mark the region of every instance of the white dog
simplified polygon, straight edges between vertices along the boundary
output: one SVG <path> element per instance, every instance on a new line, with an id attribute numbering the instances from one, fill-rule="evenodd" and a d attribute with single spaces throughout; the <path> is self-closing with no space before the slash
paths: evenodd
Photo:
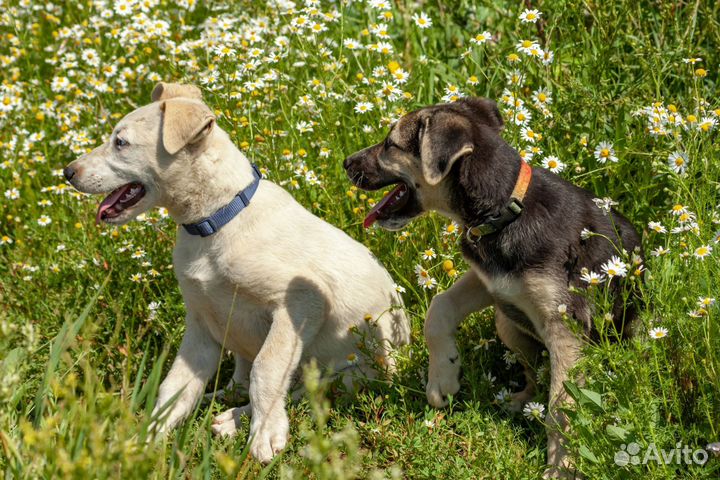
<path id="1" fill-rule="evenodd" d="M 154 415 L 158 432 L 168 431 L 191 412 L 218 367 L 223 347 L 235 353 L 236 369 L 233 379 L 248 388 L 250 404 L 229 410 L 215 418 L 213 429 L 218 434 L 233 435 L 241 415 L 252 415 L 250 431 L 251 456 L 265 463 L 286 446 L 289 427 L 285 404 L 288 391 L 300 363 L 314 357 L 323 368 L 347 368 L 349 358 L 357 354 L 359 369 L 367 376 L 373 375 L 373 366 L 363 360 L 356 336 L 349 331 L 355 326 L 373 340 L 372 353 L 387 369 L 393 367 L 390 350 L 409 341 L 409 325 L 389 274 L 365 247 L 334 227 L 312 215 L 279 186 L 262 179 L 224 131 L 216 125 L 213 113 L 202 101 L 200 90 L 193 86 L 161 83 L 153 90 L 152 103 L 129 114 L 119 122 L 106 143 L 68 165 L 64 171 L 66 178 L 80 191 L 93 194 L 111 192 L 98 208 L 97 220 L 119 225 L 156 206 L 165 206 L 174 220 L 186 228 L 179 229 L 173 260 L 187 311 L 185 334 L 170 371 L 161 385 Z"/>

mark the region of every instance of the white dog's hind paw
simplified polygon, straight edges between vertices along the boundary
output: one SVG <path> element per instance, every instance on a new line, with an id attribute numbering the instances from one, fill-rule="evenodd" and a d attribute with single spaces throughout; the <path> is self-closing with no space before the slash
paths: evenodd
<path id="1" fill-rule="evenodd" d="M 252 427 L 250 440 L 251 444 L 250 451 L 251 456 L 263 464 L 268 464 L 276 454 L 283 450 L 287 444 L 289 432 L 289 423 L 287 417 L 285 416 L 279 418 L 266 418 L 257 431 L 253 433 Z"/>
<path id="2" fill-rule="evenodd" d="M 431 364 L 426 390 L 427 399 L 431 406 L 438 408 L 446 406 L 448 402 L 447 396 L 456 394 L 460 388 L 459 380 L 458 379 L 460 370 L 459 359 L 454 363 L 446 361 L 442 364 L 437 366 Z"/>
<path id="3" fill-rule="evenodd" d="M 250 405 L 243 405 L 245 406 L 230 409 L 215 417 L 211 426 L 213 433 L 220 436 L 231 437 L 236 434 L 238 425 L 242 416 L 251 416 L 251 409 Z"/>

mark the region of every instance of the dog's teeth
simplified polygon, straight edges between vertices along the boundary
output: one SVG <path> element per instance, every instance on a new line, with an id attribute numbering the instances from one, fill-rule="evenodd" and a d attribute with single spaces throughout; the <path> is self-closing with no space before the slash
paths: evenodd
<path id="1" fill-rule="evenodd" d="M 135 198 L 142 190 L 142 188 L 138 186 L 134 187 L 132 187 L 129 191 L 125 193 L 119 202 L 124 203 L 125 203 Z"/>

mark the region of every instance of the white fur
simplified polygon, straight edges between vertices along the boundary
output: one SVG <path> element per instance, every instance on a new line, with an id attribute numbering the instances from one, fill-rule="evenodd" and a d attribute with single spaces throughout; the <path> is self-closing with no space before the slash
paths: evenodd
<path id="1" fill-rule="evenodd" d="M 365 247 L 331 225 L 312 215 L 280 187 L 263 179 L 249 206 L 215 235 L 204 238 L 192 236 L 180 227 L 172 261 L 187 310 L 186 330 L 179 352 L 160 388 L 154 415 L 158 431 L 165 432 L 190 414 L 217 368 L 223 347 L 233 352 L 238 360 L 234 381 L 249 382 L 250 405 L 229 410 L 216 418 L 212 429 L 220 435 L 234 435 L 239 416 L 252 414 L 250 433 L 251 454 L 261 462 L 267 462 L 286 445 L 289 428 L 285 405 L 288 390 L 300 364 L 314 357 L 322 368 L 346 368 L 349 354 L 357 354 L 362 372 L 373 375 L 357 349 L 358 337 L 348 331 L 355 326 L 380 341 L 375 356 L 391 368 L 393 363 L 388 354 L 393 347 L 409 341 L 409 326 L 389 274 Z M 217 125 L 202 134 L 206 135 L 171 157 L 162 147 L 161 128 L 173 128 L 162 124 L 162 101 L 136 110 L 120 121 L 109 141 L 71 164 L 77 173 L 71 182 L 80 190 L 92 193 L 108 192 L 128 182 L 141 181 L 147 190 L 146 197 L 111 222 L 123 223 L 154 206 L 164 206 L 178 223 L 195 222 L 213 213 L 253 180 L 250 163 Z M 131 145 L 117 149 L 113 141 L 118 133 Z M 187 104 L 200 101 L 183 98 Z"/>

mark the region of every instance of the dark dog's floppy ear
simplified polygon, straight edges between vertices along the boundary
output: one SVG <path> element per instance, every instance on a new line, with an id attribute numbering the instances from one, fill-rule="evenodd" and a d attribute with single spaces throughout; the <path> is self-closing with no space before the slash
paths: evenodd
<path id="1" fill-rule="evenodd" d="M 151 95 L 151 99 L 153 102 L 163 100 L 181 97 L 202 100 L 202 94 L 199 88 L 193 85 L 173 83 L 160 82 L 155 87 Z"/>
<path id="2" fill-rule="evenodd" d="M 437 113 L 425 119 L 420 128 L 420 153 L 423 175 L 428 184 L 437 185 L 447 174 L 457 160 L 473 151 L 473 143 L 471 139 L 470 126 L 467 121 L 459 115 Z"/>
<path id="3" fill-rule="evenodd" d="M 206 138 L 212 130 L 215 119 L 214 115 L 206 105 L 195 101 L 178 98 L 164 101 L 160 106 L 163 113 L 162 136 L 163 145 L 167 152 L 174 155 L 187 145 L 196 144 Z"/>
<path id="4" fill-rule="evenodd" d="M 504 123 L 496 102 L 487 98 L 471 97 L 464 98 L 458 102 L 466 107 L 477 121 L 482 124 L 491 127 L 495 132 L 499 132 L 504 128 Z"/>

